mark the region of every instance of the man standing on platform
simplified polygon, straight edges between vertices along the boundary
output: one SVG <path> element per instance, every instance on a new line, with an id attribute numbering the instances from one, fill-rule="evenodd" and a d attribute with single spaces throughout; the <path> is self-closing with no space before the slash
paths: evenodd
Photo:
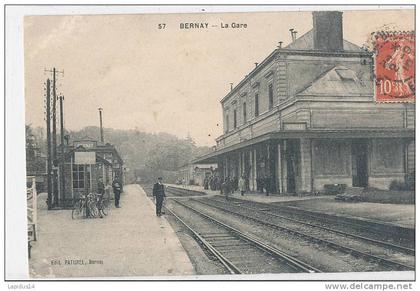
<path id="1" fill-rule="evenodd" d="M 158 177 L 158 182 L 154 184 L 153 189 L 153 196 L 155 197 L 156 211 L 156 215 L 160 217 L 162 213 L 161 211 L 163 203 L 164 200 L 166 196 L 165 193 L 164 186 L 162 182 L 162 177 Z"/>
<path id="2" fill-rule="evenodd" d="M 121 191 L 122 187 L 121 183 L 118 178 L 117 176 L 116 176 L 112 184 L 114 195 L 115 206 L 116 208 L 120 208 L 119 204 Z"/>
<path id="3" fill-rule="evenodd" d="M 102 177 L 99 177 L 97 187 L 98 196 L 97 201 L 98 205 L 103 205 L 102 202 L 104 198 L 105 190 L 105 185 L 104 185 Z M 100 218 L 103 218 L 102 211 L 99 211 Z M 101 210 L 103 209 L 98 209 Z"/>
<path id="4" fill-rule="evenodd" d="M 103 195 L 105 192 L 105 186 L 103 182 L 103 179 L 100 177 L 98 180 L 98 184 L 97 186 L 98 190 L 98 194 Z"/>
<path id="5" fill-rule="evenodd" d="M 264 186 L 266 190 L 266 196 L 270 196 L 269 195 L 271 191 L 271 179 L 269 175 L 265 175 L 264 182 Z"/>
<path id="6" fill-rule="evenodd" d="M 240 191 L 242 197 L 243 195 L 244 197 L 244 194 L 246 190 L 246 185 L 244 176 L 241 176 L 238 182 L 238 187 Z"/>

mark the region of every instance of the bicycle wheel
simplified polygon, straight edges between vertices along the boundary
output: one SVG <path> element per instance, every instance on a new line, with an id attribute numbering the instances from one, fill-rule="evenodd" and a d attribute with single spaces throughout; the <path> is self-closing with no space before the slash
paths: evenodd
<path id="1" fill-rule="evenodd" d="M 89 213 L 92 218 L 99 216 L 99 210 L 95 202 L 93 201 L 91 201 L 88 206 L 89 210 Z"/>
<path id="2" fill-rule="evenodd" d="M 107 200 L 103 200 L 101 204 L 101 210 L 100 210 L 103 215 L 106 216 L 108 215 L 109 209 L 109 201 Z"/>
<path id="3" fill-rule="evenodd" d="M 77 202 L 76 202 L 72 211 L 72 219 L 78 219 L 84 216 L 84 210 L 82 206 L 80 201 L 79 201 Z"/>

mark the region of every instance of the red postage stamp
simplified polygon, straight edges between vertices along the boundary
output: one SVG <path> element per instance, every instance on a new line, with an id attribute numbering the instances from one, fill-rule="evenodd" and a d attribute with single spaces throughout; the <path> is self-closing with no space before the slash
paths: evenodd
<path id="1" fill-rule="evenodd" d="M 377 102 L 415 102 L 415 36 L 414 32 L 377 32 L 374 37 L 374 42 L 376 74 L 376 91 L 375 98 Z"/>

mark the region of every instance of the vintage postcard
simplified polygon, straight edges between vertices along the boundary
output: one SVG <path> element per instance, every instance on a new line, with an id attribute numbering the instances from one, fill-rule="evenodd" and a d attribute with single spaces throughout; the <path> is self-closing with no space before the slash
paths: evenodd
<path id="1" fill-rule="evenodd" d="M 28 276 L 33 279 L 90 279 L 285 280 L 413 280 L 415 272 L 415 25 L 415 9 L 411 6 L 400 7 L 304 6 L 291 8 L 277 6 L 265 11 L 248 11 L 237 6 L 237 12 L 215 12 L 202 9 L 187 13 L 150 13 L 25 15 L 24 20 L 24 57 L 28 250 Z"/>

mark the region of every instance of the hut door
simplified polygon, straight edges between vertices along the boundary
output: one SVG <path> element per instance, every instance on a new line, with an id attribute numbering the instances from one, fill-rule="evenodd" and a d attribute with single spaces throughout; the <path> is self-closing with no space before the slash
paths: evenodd
<path id="1" fill-rule="evenodd" d="M 353 142 L 351 147 L 352 151 L 352 181 L 353 187 L 368 187 L 368 154 L 367 156 L 368 148 L 366 140 L 357 140 Z"/>

